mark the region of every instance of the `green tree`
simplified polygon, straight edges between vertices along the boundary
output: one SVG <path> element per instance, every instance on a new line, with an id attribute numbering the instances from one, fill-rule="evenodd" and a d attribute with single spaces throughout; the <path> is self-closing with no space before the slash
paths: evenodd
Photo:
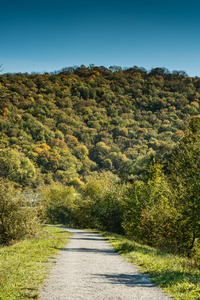
<path id="1" fill-rule="evenodd" d="M 10 180 L 23 185 L 24 186 L 29 184 L 29 185 L 34 183 L 36 179 L 36 171 L 34 166 L 30 159 L 26 157 L 25 156 L 24 154 L 12 149 L 6 148 L 8 149 L 0 150 L 0 155 L 1 175 L 2 173 L 3 177 L 7 177 Z"/>
<path id="2" fill-rule="evenodd" d="M 199 134 L 200 130 L 200 122 L 199 118 L 192 118 L 190 122 L 187 130 L 185 135 L 182 139 L 173 150 L 171 158 L 171 163 L 169 168 L 171 172 L 171 180 L 177 195 L 176 200 L 176 204 L 179 210 L 182 215 L 180 222 L 181 229 L 182 231 L 182 235 L 179 241 L 179 247 L 189 254 L 193 248 L 196 239 L 200 237 L 200 138 Z"/>

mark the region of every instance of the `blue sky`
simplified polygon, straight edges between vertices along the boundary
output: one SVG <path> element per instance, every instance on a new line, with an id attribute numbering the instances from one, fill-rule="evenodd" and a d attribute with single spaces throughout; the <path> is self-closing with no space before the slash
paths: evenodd
<path id="1" fill-rule="evenodd" d="M 121 1 L 117 0 L 98 0 L 94 1 L 88 0 L 0 0 L 1 8 L 0 26 L 1 30 L 0 47 L 0 62 L 3 66 L 3 72 L 39 72 L 59 70 L 64 67 L 83 64 L 87 66 L 92 63 L 98 66 L 102 65 L 107 67 L 114 65 L 125 67 L 130 67 L 134 66 L 143 67 L 149 70 L 154 67 L 165 67 L 171 70 L 184 70 L 190 76 L 200 76 L 200 1 L 194 0 L 187 1 L 183 0 L 125 0 Z"/>

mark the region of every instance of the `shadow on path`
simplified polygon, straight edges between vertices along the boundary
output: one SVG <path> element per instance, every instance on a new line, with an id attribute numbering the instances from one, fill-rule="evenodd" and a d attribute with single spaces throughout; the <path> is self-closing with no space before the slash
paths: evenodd
<path id="1" fill-rule="evenodd" d="M 97 242 L 95 241 L 105 242 L 105 239 L 101 238 L 93 238 L 87 237 L 89 238 L 83 237 L 79 237 L 81 238 L 73 237 L 73 236 L 69 239 L 74 240 L 84 240 L 89 241 L 93 241 Z"/>
<path id="2" fill-rule="evenodd" d="M 147 288 L 155 287 L 155 285 L 147 279 L 147 275 L 142 275 L 126 274 L 120 273 L 122 274 L 93 274 L 94 279 L 95 278 L 102 277 L 104 278 L 112 284 L 123 285 L 121 284 L 131 287 L 149 287 Z"/>
<path id="3" fill-rule="evenodd" d="M 107 255 L 119 255 L 112 249 L 104 249 L 88 248 L 83 248 L 85 247 L 77 248 L 61 248 L 53 247 L 56 249 L 63 251 L 71 252 L 75 252 L 80 253 L 78 252 L 85 253 L 83 252 L 92 253 L 101 253 Z"/>

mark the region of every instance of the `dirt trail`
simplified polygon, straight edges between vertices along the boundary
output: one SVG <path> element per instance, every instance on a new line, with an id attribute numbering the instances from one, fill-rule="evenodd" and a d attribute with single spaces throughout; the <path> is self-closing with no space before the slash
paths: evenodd
<path id="1" fill-rule="evenodd" d="M 45 287 L 40 290 L 40 299 L 45 300 L 77 300 L 81 299 L 88 300 L 147 300 L 170 300 L 164 293 L 148 280 L 147 276 L 139 273 L 136 268 L 130 263 L 126 261 L 116 253 L 111 245 L 103 239 L 100 235 L 86 231 L 68 228 L 70 229 L 66 229 L 74 234 L 65 249 L 63 248 L 53 269 L 49 277 L 45 282 Z"/>

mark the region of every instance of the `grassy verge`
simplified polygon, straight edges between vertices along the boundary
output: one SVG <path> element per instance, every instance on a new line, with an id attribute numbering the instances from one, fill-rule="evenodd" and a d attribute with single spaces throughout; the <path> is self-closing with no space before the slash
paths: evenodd
<path id="1" fill-rule="evenodd" d="M 0 299 L 3 300 L 30 299 L 36 299 L 39 297 L 38 293 L 38 289 L 48 273 L 52 265 L 49 260 L 54 261 L 55 255 L 59 250 L 58 249 L 63 247 L 66 243 L 70 235 L 66 230 L 54 227 L 47 227 L 45 226 L 40 238 L 28 240 L 24 240 L 11 246 L 0 248 Z"/>
<path id="2" fill-rule="evenodd" d="M 132 262 L 139 266 L 139 270 L 144 273 L 149 274 L 152 281 L 162 288 L 173 298 L 179 300 L 200 300 L 200 267 L 193 261 L 187 258 L 180 257 L 172 254 L 162 253 L 153 248 L 139 244 L 129 240 L 124 237 L 115 234 L 107 233 L 103 233 L 103 235 L 113 246 L 117 252 Z"/>

